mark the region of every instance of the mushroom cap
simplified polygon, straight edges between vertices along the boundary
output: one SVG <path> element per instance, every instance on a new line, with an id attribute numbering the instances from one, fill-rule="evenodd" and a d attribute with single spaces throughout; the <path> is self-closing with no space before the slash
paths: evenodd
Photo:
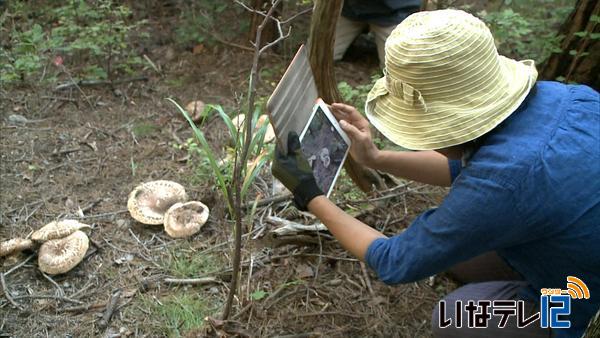
<path id="1" fill-rule="evenodd" d="M 129 194 L 127 206 L 132 217 L 136 220 L 144 224 L 157 225 L 163 223 L 165 212 L 174 204 L 180 202 L 185 202 L 188 198 L 184 187 L 178 183 L 172 181 L 162 180 L 158 180 L 140 184 Z"/>
<path id="2" fill-rule="evenodd" d="M 168 235 L 174 238 L 180 238 L 192 236 L 193 234 L 197 233 L 206 222 L 209 216 L 209 208 L 203 203 L 196 201 L 192 201 L 185 203 L 177 203 L 170 207 L 165 215 L 164 226 Z"/>
<path id="3" fill-rule="evenodd" d="M 43 227 L 39 229 L 32 234 L 32 239 L 35 241 L 41 242 L 49 240 L 63 238 L 69 235 L 78 230 L 86 228 L 92 228 L 88 225 L 80 222 L 76 220 L 68 220 L 54 221 L 47 224 Z"/>
<path id="4" fill-rule="evenodd" d="M 259 116 L 255 127 L 254 132 L 256 132 L 262 127 L 264 123 L 269 123 L 269 124 L 265 133 L 264 140 L 263 142 L 266 143 L 272 142 L 275 138 L 275 133 L 274 129 L 272 125 L 269 121 L 268 115 L 264 114 Z M 233 125 L 237 127 L 238 129 L 242 127 L 245 120 L 245 114 L 240 114 L 233 118 L 232 121 Z"/>
<path id="5" fill-rule="evenodd" d="M 325 168 L 329 167 L 330 163 L 330 161 L 329 150 L 325 147 L 326 148 L 322 148 L 319 154 L 321 162 L 322 162 Z"/>
<path id="6" fill-rule="evenodd" d="M 272 142 L 275 138 L 275 133 L 274 129 L 272 125 L 269 121 L 269 119 L 267 115 L 261 115 L 258 120 L 257 124 L 260 128 L 265 122 L 269 124 L 265 133 L 264 139 L 264 143 L 268 143 Z"/>
<path id="7" fill-rule="evenodd" d="M 16 253 L 33 247 L 33 241 L 29 239 L 18 238 L 14 238 L 7 241 L 0 242 L 0 257 L 8 256 L 14 253 Z"/>
<path id="8" fill-rule="evenodd" d="M 89 246 L 89 240 L 87 236 L 84 232 L 77 230 L 68 236 L 60 239 L 49 240 L 43 243 L 38 254 L 38 265 L 40 270 L 48 274 L 54 275 L 64 273 L 70 270 L 81 262 L 86 253 Z"/>
<path id="9" fill-rule="evenodd" d="M 203 101 L 197 100 L 196 101 L 192 101 L 186 105 L 185 109 L 188 113 L 194 122 L 198 122 L 201 119 L 202 113 L 204 110 L 205 104 Z"/>

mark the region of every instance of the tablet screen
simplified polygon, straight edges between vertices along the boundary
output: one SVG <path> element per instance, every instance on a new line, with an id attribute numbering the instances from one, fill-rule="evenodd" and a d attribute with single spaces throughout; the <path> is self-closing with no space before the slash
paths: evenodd
<path id="1" fill-rule="evenodd" d="M 304 154 L 312 168 L 317 184 L 325 194 L 329 195 L 342 166 L 349 148 L 349 146 L 338 132 L 321 107 L 317 106 L 316 110 L 306 129 L 301 140 L 302 149 Z"/>

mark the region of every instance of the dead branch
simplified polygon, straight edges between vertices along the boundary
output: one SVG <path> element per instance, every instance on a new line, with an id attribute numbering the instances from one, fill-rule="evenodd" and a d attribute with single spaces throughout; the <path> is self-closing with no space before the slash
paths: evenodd
<path id="1" fill-rule="evenodd" d="M 101 303 L 87 304 L 83 305 L 65 308 L 60 311 L 67 312 L 81 312 L 104 307 L 108 304 L 105 302 Z"/>
<path id="2" fill-rule="evenodd" d="M 116 306 L 118 302 L 121 295 L 122 291 L 121 289 L 116 289 L 112 294 L 109 301 L 103 316 L 101 320 L 99 321 L 98 325 L 101 330 L 103 330 L 107 328 L 111 318 L 116 308 Z"/>
<path id="3" fill-rule="evenodd" d="M 229 201 L 235 211 L 235 239 L 232 277 L 229 292 L 222 316 L 223 320 L 228 320 L 237 289 L 241 260 L 242 218 L 241 212 L 242 204 L 242 198 L 241 194 L 242 186 L 242 181 L 244 176 L 242 171 L 246 166 L 248 156 L 250 148 L 253 129 L 252 123 L 246 123 L 246 127 L 244 131 L 244 142 L 241 154 L 238 159 L 239 151 L 236 151 L 232 181 L 231 185 L 233 189 L 229 188 L 228 190 L 235 190 L 235 194 L 229 194 Z M 281 24 L 278 23 L 279 37 L 272 42 L 267 44 L 260 49 L 262 32 L 268 20 L 272 16 L 275 9 L 282 0 L 275 0 L 257 30 L 256 37 L 254 44 L 254 54 L 249 83 L 248 108 L 245 115 L 245 121 L 251 121 L 254 110 L 254 105 L 256 93 L 256 81 L 258 73 L 258 64 L 261 54 L 272 45 L 284 39 L 281 28 Z"/>
<path id="4" fill-rule="evenodd" d="M 5 279 L 3 273 L 0 273 L 0 282 L 2 285 L 2 289 L 5 296 L 8 301 L 16 308 L 20 310 L 24 310 L 24 308 L 22 306 L 15 302 L 8 289 L 7 288 Z"/>
<path id="5" fill-rule="evenodd" d="M 288 201 L 292 199 L 294 195 L 288 194 L 284 194 L 286 195 L 279 195 L 268 198 L 258 200 L 256 203 L 256 207 L 261 207 L 272 203 L 275 204 Z M 255 202 L 248 202 L 243 204 L 242 208 L 248 208 L 253 206 Z"/>
<path id="6" fill-rule="evenodd" d="M 15 271 L 24 265 L 32 259 L 35 255 L 36 254 L 31 254 L 31 255 L 27 257 L 27 258 L 17 265 L 13 267 L 6 272 L 5 271 L 4 276 L 8 276 L 11 273 Z"/>
<path id="7" fill-rule="evenodd" d="M 148 77 L 144 76 L 139 76 L 135 77 L 128 78 L 115 80 L 85 80 L 73 81 L 61 84 L 55 87 L 54 91 L 58 91 L 68 89 L 75 87 L 94 86 L 109 85 L 113 86 L 114 85 L 133 82 L 140 81 L 148 81 Z"/>
<path id="8" fill-rule="evenodd" d="M 25 295 L 21 296 L 14 297 L 12 298 L 16 300 L 19 299 L 52 299 L 67 302 L 78 304 L 83 304 L 83 302 L 66 297 L 57 296 L 51 295 Z"/>
<path id="9" fill-rule="evenodd" d="M 176 285 L 202 285 L 216 283 L 223 283 L 218 279 L 214 277 L 203 277 L 201 278 L 191 278 L 183 279 L 165 278 L 164 281 L 166 283 Z"/>
<path id="10" fill-rule="evenodd" d="M 354 318 L 363 318 L 363 315 L 350 313 L 328 311 L 330 312 L 321 312 L 307 313 L 297 314 L 298 317 L 321 316 L 330 315 L 336 315 L 349 317 Z"/>
<path id="11" fill-rule="evenodd" d="M 367 271 L 366 265 L 364 262 L 360 261 L 359 263 L 361 268 L 364 280 L 368 290 L 371 296 L 374 296 L 375 294 L 373 290 L 370 278 Z"/>

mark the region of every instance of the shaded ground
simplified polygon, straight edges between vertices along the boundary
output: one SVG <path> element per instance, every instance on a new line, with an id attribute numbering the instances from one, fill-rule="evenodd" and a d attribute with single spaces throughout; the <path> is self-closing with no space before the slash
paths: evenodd
<path id="1" fill-rule="evenodd" d="M 227 293 L 231 247 L 231 224 L 210 173 L 202 170 L 201 158 L 186 159 L 187 152 L 179 146 L 192 136 L 191 129 L 164 98 L 173 97 L 183 104 L 195 98 L 222 105 L 233 114 L 246 88 L 252 53 L 222 44 L 208 45 L 196 55 L 158 39 L 149 46 L 148 56 L 163 67 L 163 76 L 147 69 L 148 81 L 125 83 L 112 88 L 106 86 L 74 88 L 58 92 L 36 87 L 0 89 L 0 240 L 27 235 L 52 220 L 77 217 L 92 226 L 90 248 L 83 262 L 68 273 L 50 278 L 38 272 L 34 251 L 1 261 L 0 268 L 5 275 L 5 288 L 22 309 L 15 308 L 4 296 L 0 299 L 0 337 L 74 336 L 130 336 L 143 337 L 201 335 L 204 316 L 218 316 Z M 395 287 L 385 286 L 325 233 L 282 239 L 267 234 L 276 226 L 266 221 L 269 214 L 307 223 L 311 220 L 286 203 L 259 207 L 251 221 L 244 244 L 244 266 L 234 313 L 244 329 L 256 337 L 303 333 L 327 336 L 430 336 L 429 317 L 436 301 L 453 286 L 443 277 Z M 211 208 L 211 217 L 200 233 L 190 239 L 171 240 L 160 227 L 144 226 L 134 221 L 126 211 L 127 195 L 138 183 L 158 179 L 176 180 L 185 186 L 192 200 L 201 200 Z M 332 198 L 362 220 L 390 235 L 400 232 L 416 214 L 439 203 L 445 192 L 414 184 L 385 194 L 388 198 L 375 202 L 368 201 L 342 177 Z M 338 79 L 354 85 L 368 83 L 378 64 L 373 55 L 358 59 L 355 54 L 337 66 Z M 292 55 L 265 56 L 259 94 L 266 98 Z M 212 118 L 203 126 L 210 143 L 220 151 L 227 142 L 225 129 L 220 120 Z M 179 278 L 213 276 L 217 282 L 204 285 L 172 285 L 164 281 L 168 277 Z M 116 311 L 106 328 L 101 323 L 112 293 L 119 295 Z M 257 182 L 252 195 L 268 195 L 270 179 L 267 169 Z M 27 123 L 13 123 L 8 118 L 12 113 L 27 117 Z"/>

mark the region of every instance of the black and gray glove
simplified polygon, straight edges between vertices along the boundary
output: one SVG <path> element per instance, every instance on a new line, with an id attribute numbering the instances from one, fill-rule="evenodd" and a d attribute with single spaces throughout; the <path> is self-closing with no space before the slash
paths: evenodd
<path id="1" fill-rule="evenodd" d="M 288 150 L 287 155 L 282 153 L 278 148 L 275 151 L 275 157 L 272 166 L 272 173 L 278 179 L 293 193 L 295 206 L 300 210 L 306 211 L 309 203 L 313 198 L 324 194 L 317 184 L 311 168 L 302 151 L 298 135 L 294 131 L 288 133 L 288 143 L 287 141 Z"/>

